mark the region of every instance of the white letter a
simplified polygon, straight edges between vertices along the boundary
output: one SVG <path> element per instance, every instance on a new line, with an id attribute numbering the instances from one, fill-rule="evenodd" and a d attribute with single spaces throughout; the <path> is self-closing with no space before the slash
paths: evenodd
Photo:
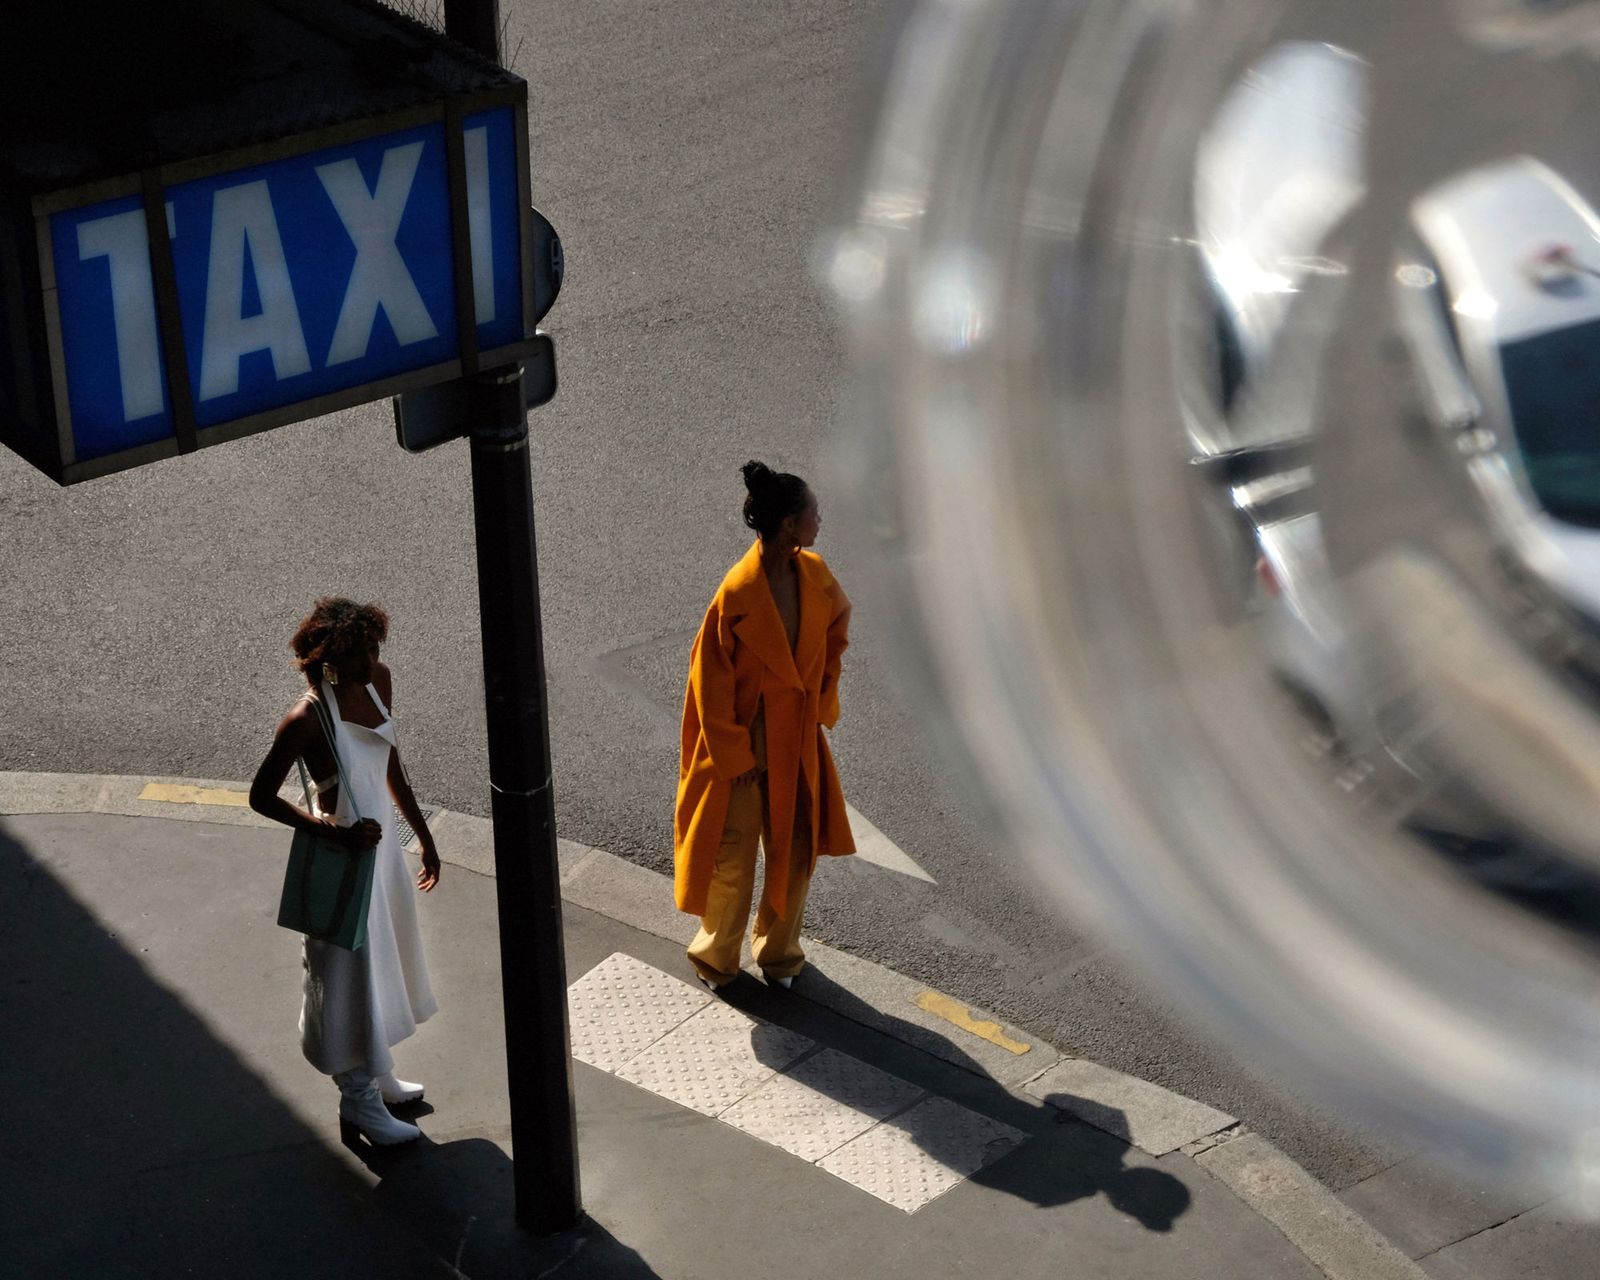
<path id="1" fill-rule="evenodd" d="M 267 183 L 263 180 L 217 191 L 214 196 L 199 393 L 202 402 L 238 391 L 240 357 L 261 350 L 270 350 L 278 380 L 310 371 L 311 366 Z M 262 309 L 259 315 L 243 317 L 245 251 L 248 246 Z"/>

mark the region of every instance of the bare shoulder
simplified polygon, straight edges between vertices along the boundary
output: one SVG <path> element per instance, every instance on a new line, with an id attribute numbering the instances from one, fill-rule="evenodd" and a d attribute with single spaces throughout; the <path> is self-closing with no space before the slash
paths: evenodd
<path id="1" fill-rule="evenodd" d="M 381 660 L 375 664 L 373 676 L 373 684 L 378 691 L 385 704 L 392 707 L 393 697 L 393 683 L 391 669 Z"/>
<path id="2" fill-rule="evenodd" d="M 277 736 L 296 742 L 309 735 L 316 726 L 315 712 L 309 697 L 301 697 L 290 709 L 280 722 L 277 731 Z"/>

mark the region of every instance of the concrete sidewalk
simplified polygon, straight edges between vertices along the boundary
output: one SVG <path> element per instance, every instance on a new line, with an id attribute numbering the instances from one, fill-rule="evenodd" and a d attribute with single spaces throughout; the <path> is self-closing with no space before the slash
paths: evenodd
<path id="1" fill-rule="evenodd" d="M 287 838 L 236 803 L 237 786 L 0 774 L 3 947 L 8 961 L 0 1075 L 16 1103 L 0 1151 L 0 1232 L 8 1270 L 22 1275 L 655 1276 L 701 1280 L 759 1270 L 808 1276 L 1363 1277 L 1369 1280 L 1425 1274 L 1346 1206 L 1226 1115 L 1054 1051 L 874 965 L 816 945 L 809 970 L 787 994 L 746 976 L 718 1000 L 693 983 L 680 945 L 689 922 L 672 910 L 661 878 L 596 851 L 564 846 L 568 971 L 587 1223 L 571 1235 L 533 1242 L 513 1227 L 493 881 L 459 864 L 482 859 L 487 823 L 453 814 L 437 821 L 447 876 L 421 910 L 440 1013 L 396 1052 L 402 1073 L 427 1082 L 422 1144 L 382 1152 L 340 1137 L 333 1086 L 301 1060 L 294 1028 L 299 996 L 299 942 L 272 922 Z"/>

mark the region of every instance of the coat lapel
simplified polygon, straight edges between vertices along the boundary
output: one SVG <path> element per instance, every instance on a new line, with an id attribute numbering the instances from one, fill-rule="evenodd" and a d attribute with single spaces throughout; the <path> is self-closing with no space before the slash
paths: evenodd
<path id="1" fill-rule="evenodd" d="M 760 544 L 758 540 L 736 567 L 728 582 L 729 594 L 742 615 L 733 625 L 735 635 L 783 682 L 797 689 L 804 688 L 760 562 Z M 805 624 L 805 605 L 802 599 L 802 636 Z"/>

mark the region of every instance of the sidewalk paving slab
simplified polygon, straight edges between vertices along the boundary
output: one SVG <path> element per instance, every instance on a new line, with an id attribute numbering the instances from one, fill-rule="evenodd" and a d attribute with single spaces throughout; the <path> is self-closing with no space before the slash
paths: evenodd
<path id="1" fill-rule="evenodd" d="M 1591 1214 L 1574 1199 L 1562 1198 L 1541 1205 L 1506 1222 L 1489 1227 L 1422 1258 L 1420 1263 L 1432 1280 L 1499 1280 L 1503 1277 L 1519 1280 L 1575 1280 L 1596 1275 L 1600 1256 L 1600 1230 Z"/>
<path id="2" fill-rule="evenodd" d="M 620 1069 L 680 1024 L 712 1003 L 711 993 L 693 987 L 617 952 L 568 985 L 572 1057 L 607 1072 Z"/>
<path id="3" fill-rule="evenodd" d="M 1411 1259 L 1388 1243 L 1379 1233 L 1258 1134 L 1246 1133 L 1197 1155 L 1197 1162 L 1228 1185 L 1240 1198 L 1275 1224 L 1331 1280 L 1425 1280 L 1424 1274 Z"/>
<path id="4" fill-rule="evenodd" d="M 1416 1259 L 1501 1224 L 1539 1206 L 1550 1197 L 1538 1189 L 1488 1188 L 1466 1185 L 1419 1157 L 1412 1157 L 1341 1192 L 1339 1197 L 1392 1243 Z M 1600 1272 L 1600 1259 L 1591 1268 Z"/>
<path id="5" fill-rule="evenodd" d="M 814 1042 L 793 1030 L 755 1019 L 725 1004 L 715 1003 L 690 1017 L 616 1072 L 617 1076 L 708 1117 L 718 1117 L 814 1047 Z"/>
<path id="6" fill-rule="evenodd" d="M 1026 1084 L 1026 1093 L 1119 1136 L 1152 1155 L 1163 1155 L 1236 1124 L 1234 1118 L 1220 1111 L 1152 1084 L 1082 1059 L 1065 1059 Z"/>
<path id="7" fill-rule="evenodd" d="M 925 1095 L 917 1086 L 833 1049 L 821 1049 L 739 1101 L 719 1116 L 722 1121 L 811 1163 L 817 1162 Z"/>

